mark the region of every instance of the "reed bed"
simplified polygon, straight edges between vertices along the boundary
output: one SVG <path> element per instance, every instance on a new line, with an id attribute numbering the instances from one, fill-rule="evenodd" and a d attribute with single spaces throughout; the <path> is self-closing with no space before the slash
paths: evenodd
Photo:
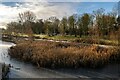
<path id="1" fill-rule="evenodd" d="M 9 49 L 9 55 L 13 58 L 15 58 L 26 62 L 30 62 L 38 66 L 39 67 L 57 68 L 71 68 L 88 67 L 95 68 L 104 66 L 109 63 L 114 62 L 119 62 L 120 60 L 120 51 L 118 47 L 113 47 L 115 48 L 109 47 L 111 48 L 96 46 L 98 45 L 91 45 L 87 46 L 81 45 L 77 45 L 74 43 L 62 43 L 58 42 L 40 41 L 31 41 L 33 42 L 27 41 L 22 41 L 24 42 L 20 42 L 14 46 Z"/>

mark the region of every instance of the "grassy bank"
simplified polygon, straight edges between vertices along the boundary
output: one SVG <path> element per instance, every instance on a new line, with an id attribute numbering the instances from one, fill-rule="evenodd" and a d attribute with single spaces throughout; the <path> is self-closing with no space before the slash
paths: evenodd
<path id="1" fill-rule="evenodd" d="M 5 38 L 7 39 L 3 38 L 1 40 L 6 42 L 10 42 L 15 43 L 15 41 L 11 39 L 9 39 Z"/>
<path id="2" fill-rule="evenodd" d="M 94 44 L 106 45 L 117 46 L 118 45 L 118 41 L 116 40 L 111 40 L 99 39 L 86 38 L 78 38 L 80 39 L 76 39 L 72 40 L 72 42 L 81 43 Z"/>
<path id="3" fill-rule="evenodd" d="M 68 35 L 64 36 L 60 35 L 51 36 L 45 35 L 40 34 L 40 35 L 33 34 L 32 37 L 34 40 L 38 39 L 49 40 L 66 41 L 77 43 L 81 43 L 94 44 L 109 45 L 115 46 L 118 45 L 118 40 L 113 40 L 98 38 L 100 39 L 95 38 L 91 38 L 91 36 L 86 36 L 78 37 L 80 36 L 75 37 L 74 35 Z M 7 36 L 9 37 L 3 37 L 2 40 L 5 41 L 17 43 L 15 42 L 23 40 L 28 40 L 29 38 L 30 37 L 26 34 L 14 34 L 16 35 L 12 35 L 11 37 Z"/>
<path id="4" fill-rule="evenodd" d="M 54 40 L 65 41 L 73 42 L 80 43 L 95 44 L 108 45 L 114 45 L 112 46 L 118 45 L 118 40 L 114 39 L 116 40 L 105 39 L 101 38 L 97 39 L 95 38 L 91 38 L 91 36 L 84 36 L 78 37 L 80 36 L 75 37 L 74 35 L 68 35 L 64 36 L 60 35 L 53 36 L 41 35 L 35 35 L 33 36 L 39 38 L 44 39 L 48 39 L 52 40 L 50 39 Z"/>
<path id="5" fill-rule="evenodd" d="M 39 67 L 59 68 L 63 67 L 70 68 L 77 68 L 82 66 L 86 67 L 90 67 L 94 68 L 103 66 L 111 62 L 119 62 L 120 60 L 120 52 L 119 48 L 105 48 L 94 45 L 88 46 L 78 45 L 74 43 L 63 43 L 57 42 L 39 41 L 35 41 L 31 42 L 27 41 L 22 41 L 24 42 L 18 42 L 20 43 L 15 46 L 10 48 L 9 50 L 9 54 L 11 57 L 19 59 L 26 62 L 30 62 L 38 66 Z"/>

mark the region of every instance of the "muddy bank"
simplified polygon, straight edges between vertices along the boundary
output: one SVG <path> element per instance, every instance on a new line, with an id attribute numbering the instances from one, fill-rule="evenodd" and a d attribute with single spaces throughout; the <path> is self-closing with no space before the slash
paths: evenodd
<path id="1" fill-rule="evenodd" d="M 10 70 L 10 65 L 9 64 L 1 63 L 0 64 L 0 71 L 1 69 L 0 74 L 1 74 L 0 79 L 4 80 L 4 79 L 8 77 L 8 74 Z"/>

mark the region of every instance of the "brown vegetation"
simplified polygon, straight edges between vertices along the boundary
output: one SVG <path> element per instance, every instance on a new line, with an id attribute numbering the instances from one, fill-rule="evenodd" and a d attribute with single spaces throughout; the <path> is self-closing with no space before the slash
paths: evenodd
<path id="1" fill-rule="evenodd" d="M 105 48 L 98 46 L 94 45 L 88 46 L 77 45 L 74 43 L 63 43 L 57 42 L 39 41 L 35 41 L 31 42 L 27 41 L 25 42 L 21 42 L 15 46 L 11 47 L 9 50 L 9 54 L 10 56 L 24 61 L 31 62 L 39 67 L 59 68 L 63 67 L 76 68 L 83 66 L 86 67 L 91 67 L 93 68 L 102 66 L 110 62 L 115 61 L 115 62 L 120 61 L 120 60 L 117 59 L 120 59 L 120 50 L 117 48 Z"/>
<path id="2" fill-rule="evenodd" d="M 116 40 L 111 40 L 99 39 L 85 38 L 78 38 L 80 39 L 75 39 L 70 41 L 77 43 L 81 43 L 94 44 L 107 45 L 113 46 L 117 46 L 118 45 L 118 41 Z"/>

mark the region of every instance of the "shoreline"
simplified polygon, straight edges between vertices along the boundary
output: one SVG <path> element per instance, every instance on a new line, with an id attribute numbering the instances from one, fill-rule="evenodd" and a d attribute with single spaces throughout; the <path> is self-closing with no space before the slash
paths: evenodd
<path id="1" fill-rule="evenodd" d="M 3 74 L 0 76 L 0 80 L 1 79 L 5 80 L 3 79 L 9 77 L 7 76 L 10 70 L 10 64 L 0 63 L 0 67 L 2 71 L 1 73 L 0 71 L 0 74 Z"/>

